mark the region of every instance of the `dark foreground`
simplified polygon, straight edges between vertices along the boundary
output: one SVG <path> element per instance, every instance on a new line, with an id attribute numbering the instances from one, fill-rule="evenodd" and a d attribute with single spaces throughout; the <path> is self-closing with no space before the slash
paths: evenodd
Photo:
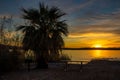
<path id="1" fill-rule="evenodd" d="M 79 69 L 79 65 L 75 65 L 75 63 L 73 66 L 73 64 L 69 66 L 68 71 L 64 71 L 62 66 L 58 65 L 53 67 L 54 66 L 49 66 L 50 68 L 46 70 L 32 70 L 28 72 L 27 70 L 23 70 L 11 72 L 3 75 L 1 75 L 0 80 L 120 80 L 120 63 L 119 61 L 115 61 L 99 60 L 94 60 L 83 66 L 83 70 L 82 71 Z"/>

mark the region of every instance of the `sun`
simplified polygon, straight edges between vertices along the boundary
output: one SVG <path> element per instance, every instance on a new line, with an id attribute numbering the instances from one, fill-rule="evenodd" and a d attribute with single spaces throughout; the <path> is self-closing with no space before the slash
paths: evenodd
<path id="1" fill-rule="evenodd" d="M 92 46 L 96 48 L 101 48 L 103 46 L 100 44 L 96 44 Z"/>

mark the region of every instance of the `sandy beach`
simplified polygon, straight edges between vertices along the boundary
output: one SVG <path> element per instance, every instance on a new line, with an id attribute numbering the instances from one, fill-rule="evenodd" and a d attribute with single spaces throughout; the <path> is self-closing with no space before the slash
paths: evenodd
<path id="1" fill-rule="evenodd" d="M 120 62 L 118 61 L 111 61 L 103 60 L 100 60 L 96 61 L 92 61 L 87 64 L 83 66 L 83 70 L 81 71 L 80 72 L 79 65 L 72 64 L 70 65 L 69 66 L 67 71 L 64 71 L 62 66 L 54 67 L 50 67 L 49 65 L 49 69 L 45 70 L 32 70 L 28 72 L 27 70 L 21 70 L 12 72 L 5 74 L 0 77 L 0 80 L 120 80 Z"/>

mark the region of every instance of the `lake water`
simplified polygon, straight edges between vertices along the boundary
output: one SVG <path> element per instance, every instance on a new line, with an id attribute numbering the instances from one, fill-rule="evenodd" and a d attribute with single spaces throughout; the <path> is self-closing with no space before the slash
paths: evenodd
<path id="1" fill-rule="evenodd" d="M 72 60 L 89 60 L 99 58 L 120 58 L 120 50 L 63 50 L 63 53 L 68 55 L 71 59 Z"/>

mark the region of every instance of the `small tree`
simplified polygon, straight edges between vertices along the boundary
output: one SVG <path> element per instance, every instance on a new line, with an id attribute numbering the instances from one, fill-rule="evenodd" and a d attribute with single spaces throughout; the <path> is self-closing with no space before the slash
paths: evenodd
<path id="1" fill-rule="evenodd" d="M 12 21 L 12 16 L 7 17 L 5 16 L 4 16 L 0 18 L 0 41 L 1 43 L 5 43 L 5 39 L 6 41 L 5 36 L 5 32 L 6 34 L 5 30 L 6 26 L 9 27 L 11 27 Z"/>

